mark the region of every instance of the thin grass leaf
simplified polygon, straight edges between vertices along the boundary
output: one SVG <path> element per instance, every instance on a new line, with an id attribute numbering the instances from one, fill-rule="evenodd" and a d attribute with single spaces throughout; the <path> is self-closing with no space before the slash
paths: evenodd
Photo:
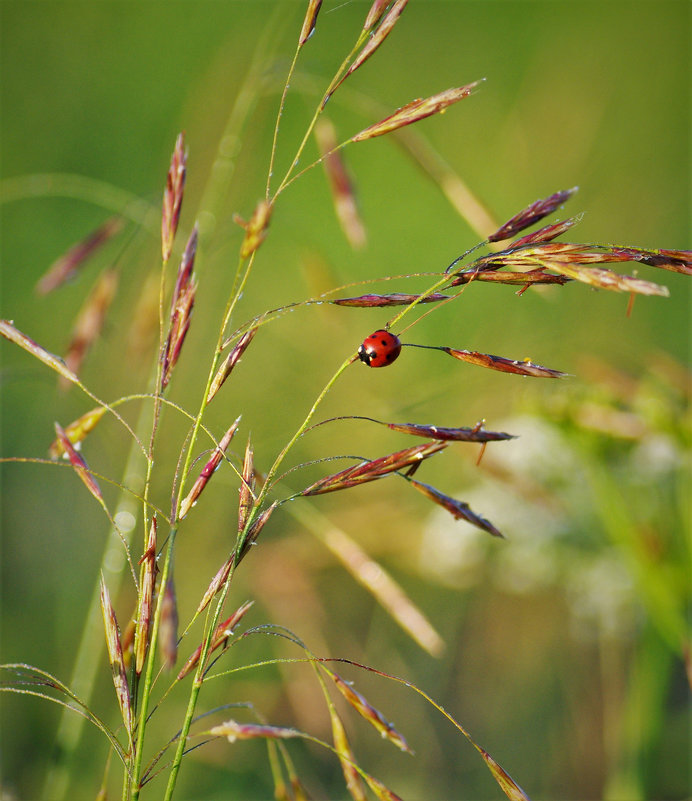
<path id="1" fill-rule="evenodd" d="M 567 378 L 569 374 L 535 364 L 528 359 L 520 361 L 474 351 L 453 349 L 449 347 L 440 347 L 439 349 L 460 360 L 476 365 L 504 372 L 525 376 L 555 378 Z"/>
<path id="2" fill-rule="evenodd" d="M 577 191 L 578 187 L 573 188 L 555 193 L 547 198 L 536 201 L 514 216 L 488 238 L 489 242 L 501 241 L 509 238 L 552 213 L 565 202 Z"/>
<path id="3" fill-rule="evenodd" d="M 382 737 L 390 741 L 401 750 L 411 754 L 413 753 L 403 736 L 397 731 L 391 723 L 386 720 L 380 712 L 367 701 L 363 695 L 353 689 L 350 683 L 331 671 L 325 670 L 341 694 L 352 707 L 379 732 Z"/>
<path id="4" fill-rule="evenodd" d="M 63 450 L 75 471 L 90 492 L 99 502 L 103 506 L 104 500 L 98 483 L 91 473 L 83 457 L 76 451 L 65 432 L 59 424 L 55 421 L 54 425 L 58 440 Z"/>
<path id="5" fill-rule="evenodd" d="M 186 175 L 187 152 L 184 141 L 184 134 L 180 133 L 177 137 L 168 172 L 163 200 L 161 234 L 162 238 L 162 254 L 163 262 L 167 263 L 170 257 L 175 236 L 179 221 Z"/>
<path id="6" fill-rule="evenodd" d="M 46 350 L 15 327 L 12 321 L 6 320 L 0 320 L 0 334 L 10 341 L 18 345 L 40 361 L 55 371 L 64 378 L 69 381 L 76 384 L 80 383 L 79 379 L 64 363 L 62 359 Z"/>
<path id="7" fill-rule="evenodd" d="M 409 483 L 416 489 L 432 501 L 446 510 L 457 520 L 461 519 L 489 533 L 494 536 L 502 538 L 504 536 L 491 522 L 479 515 L 473 512 L 467 503 L 459 501 L 444 494 L 435 488 L 427 484 L 421 483 L 413 479 L 409 478 Z"/>
<path id="8" fill-rule="evenodd" d="M 100 406 L 91 410 L 78 418 L 66 426 L 63 430 L 65 435 L 73 446 L 78 449 L 79 445 L 96 426 L 106 412 L 106 407 Z M 66 453 L 58 436 L 51 444 L 49 448 L 49 454 L 52 459 L 57 459 L 62 455 Z"/>
<path id="9" fill-rule="evenodd" d="M 121 230 L 124 220 L 120 217 L 111 217 L 82 240 L 74 245 L 64 254 L 52 264 L 36 285 L 37 294 L 44 295 L 56 289 L 74 277 L 87 260 L 111 238 Z"/>
<path id="10" fill-rule="evenodd" d="M 391 473 L 421 462 L 438 452 L 446 447 L 446 443 L 434 442 L 408 448 L 371 461 L 365 461 L 337 473 L 324 477 L 308 487 L 300 493 L 305 496 L 317 495 L 349 488 L 378 479 Z"/>
<path id="11" fill-rule="evenodd" d="M 433 303 L 448 299 L 450 296 L 438 293 L 434 293 L 421 297 L 420 295 L 399 293 L 390 293 L 388 294 L 369 294 L 353 297 L 332 299 L 327 302 L 335 305 L 351 307 L 369 308 L 393 306 L 405 305 L 409 305 L 414 302 L 423 303 Z"/>
<path id="12" fill-rule="evenodd" d="M 469 96 L 482 81 L 476 81 L 465 86 L 449 89 L 424 99 L 418 99 L 410 102 L 386 118 L 372 125 L 355 135 L 350 141 L 357 142 L 383 135 L 430 116 L 442 112 L 447 108 L 460 100 Z"/>

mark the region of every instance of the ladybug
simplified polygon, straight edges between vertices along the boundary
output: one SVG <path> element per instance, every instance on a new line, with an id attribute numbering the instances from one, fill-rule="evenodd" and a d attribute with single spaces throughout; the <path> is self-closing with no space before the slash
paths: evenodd
<path id="1" fill-rule="evenodd" d="M 387 366 L 394 362 L 400 354 L 401 348 L 401 343 L 398 337 L 383 329 L 379 329 L 367 337 L 360 346 L 358 352 L 359 358 L 368 366 L 374 368 Z"/>

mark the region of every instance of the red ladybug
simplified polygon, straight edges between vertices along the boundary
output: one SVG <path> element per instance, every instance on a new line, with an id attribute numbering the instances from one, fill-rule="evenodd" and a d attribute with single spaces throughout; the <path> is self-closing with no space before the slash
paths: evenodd
<path id="1" fill-rule="evenodd" d="M 387 366 L 394 362 L 400 354 L 401 348 L 401 343 L 398 337 L 383 329 L 374 332 L 366 338 L 360 346 L 358 352 L 359 358 L 368 366 L 374 368 Z"/>

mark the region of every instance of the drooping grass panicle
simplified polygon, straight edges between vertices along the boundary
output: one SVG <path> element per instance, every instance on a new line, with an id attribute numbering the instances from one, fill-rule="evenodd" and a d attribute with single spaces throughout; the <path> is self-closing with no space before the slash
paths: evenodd
<path id="1" fill-rule="evenodd" d="M 105 582 L 101 579 L 101 591 L 100 596 L 109 660 L 112 672 L 112 676 L 117 698 L 126 732 L 130 742 L 132 741 L 133 719 L 129 688 L 124 664 L 122 647 L 117 620 Z"/>
<path id="2" fill-rule="evenodd" d="M 186 174 L 187 150 L 185 146 L 184 134 L 180 133 L 177 138 L 167 175 L 166 185 L 163 197 L 162 222 L 161 226 L 162 244 L 162 262 L 167 263 L 170 257 L 175 236 L 178 226 L 182 203 Z"/>
<path id="3" fill-rule="evenodd" d="M 195 503 L 220 464 L 236 432 L 240 422 L 239 416 L 231 425 L 224 434 L 218 445 L 215 449 L 211 457 L 204 466 L 188 494 L 181 502 L 178 515 L 178 519 L 183 519 Z"/>
<path id="4" fill-rule="evenodd" d="M 74 245 L 51 265 L 48 270 L 36 284 L 36 290 L 38 294 L 43 295 L 50 293 L 74 277 L 90 257 L 121 230 L 123 225 L 123 219 L 119 216 L 110 218 L 99 226 L 82 240 Z"/>

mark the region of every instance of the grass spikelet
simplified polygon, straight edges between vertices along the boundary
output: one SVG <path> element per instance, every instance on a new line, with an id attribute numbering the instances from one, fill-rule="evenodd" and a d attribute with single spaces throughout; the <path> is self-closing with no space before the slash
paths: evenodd
<path id="1" fill-rule="evenodd" d="M 491 282 L 512 285 L 521 285 L 526 288 L 535 284 L 552 284 L 563 285 L 572 279 L 562 275 L 557 275 L 539 270 L 534 270 L 527 272 L 515 272 L 505 271 L 499 272 L 481 271 L 474 269 L 469 269 L 457 274 L 454 279 L 450 282 L 449 287 L 467 284 L 474 281 Z"/>
<path id="2" fill-rule="evenodd" d="M 461 519 L 497 537 L 503 538 L 503 534 L 489 521 L 481 516 L 473 512 L 467 503 L 459 501 L 444 494 L 432 486 L 417 481 L 409 477 L 409 483 L 416 489 L 436 504 L 448 511 L 457 520 Z"/>
<path id="3" fill-rule="evenodd" d="M 247 331 L 241 338 L 225 359 L 217 371 L 211 383 L 206 401 L 207 405 L 213 398 L 227 379 L 247 348 L 257 332 L 256 327 Z"/>
<path id="4" fill-rule="evenodd" d="M 567 378 L 569 374 L 535 364 L 528 359 L 522 360 L 511 360 L 504 357 L 481 353 L 476 351 L 460 350 L 445 346 L 438 348 L 457 359 L 479 366 L 500 371 L 524 376 L 554 378 Z"/>
<path id="5" fill-rule="evenodd" d="M 123 658 L 123 651 L 116 617 L 105 582 L 101 579 L 101 586 L 100 597 L 109 659 L 115 690 L 123 721 L 129 739 L 131 739 L 132 729 L 132 711 L 128 683 Z"/>
<path id="6" fill-rule="evenodd" d="M 395 0 L 390 9 L 383 18 L 384 8 L 382 4 L 374 4 L 367 15 L 364 30 L 369 32 L 379 21 L 379 25 L 363 47 L 339 82 L 341 83 L 375 53 L 391 32 L 409 0 Z"/>
<path id="7" fill-rule="evenodd" d="M 508 239 L 517 233 L 532 225 L 552 213 L 578 191 L 578 186 L 573 188 L 557 192 L 547 198 L 538 200 L 534 202 L 514 216 L 487 238 L 490 243 Z"/>
<path id="8" fill-rule="evenodd" d="M 87 260 L 110 239 L 121 230 L 123 223 L 122 218 L 113 216 L 93 231 L 82 240 L 74 245 L 51 265 L 48 270 L 36 284 L 36 290 L 38 294 L 43 295 L 50 293 L 74 277 Z"/>
<path id="9" fill-rule="evenodd" d="M 238 427 L 241 418 L 239 416 L 224 434 L 218 445 L 215 449 L 211 457 L 204 466 L 190 491 L 181 503 L 178 518 L 183 519 L 195 503 L 221 462 L 230 443 Z"/>
<path id="10" fill-rule="evenodd" d="M 63 430 L 63 432 L 73 446 L 78 449 L 79 445 L 96 426 L 106 412 L 106 407 L 100 406 L 91 410 L 78 418 L 66 426 Z M 65 453 L 63 446 L 59 437 L 51 443 L 49 450 L 49 454 L 52 459 L 57 459 Z"/>
<path id="11" fill-rule="evenodd" d="M 363 31 L 370 31 L 378 24 L 391 0 L 374 0 L 370 8 L 364 24 Z"/>
<path id="12" fill-rule="evenodd" d="M 403 799 L 391 790 L 381 781 L 369 774 L 365 774 L 364 777 L 368 785 L 379 801 L 403 801 Z"/>
<path id="13" fill-rule="evenodd" d="M 563 221 L 545 226 L 514 241 L 510 244 L 509 249 L 513 249 L 527 245 L 548 242 L 562 235 L 572 227 L 581 221 L 583 215 L 579 215 L 567 219 Z"/>
<path id="14" fill-rule="evenodd" d="M 136 628 L 134 650 L 136 675 L 141 675 L 149 643 L 149 632 L 152 614 L 152 602 L 157 570 L 156 558 L 157 538 L 157 519 L 155 514 L 152 518 L 146 550 L 140 562 L 143 566 L 142 578 L 138 602 L 137 624 Z"/>
<path id="15" fill-rule="evenodd" d="M 209 733 L 215 736 L 224 737 L 231 743 L 239 740 L 262 739 L 285 739 L 290 738 L 301 737 L 304 735 L 296 729 L 263 724 L 245 723 L 240 723 L 234 720 L 229 720 L 209 730 Z"/>
<path id="16" fill-rule="evenodd" d="M 254 545 L 261 531 L 278 505 L 278 501 L 275 501 L 255 518 L 248 529 L 245 535 L 239 537 L 240 544 L 237 550 L 237 554 L 236 565 L 242 560 L 251 546 Z"/>
<path id="17" fill-rule="evenodd" d="M 410 466 L 418 464 L 446 447 L 446 443 L 436 442 L 431 442 L 426 444 L 407 448 L 372 461 L 365 461 L 337 473 L 324 477 L 302 491 L 301 495 L 311 496 L 345 489 L 376 480 L 384 476 Z"/>
<path id="18" fill-rule="evenodd" d="M 235 550 L 221 567 L 210 583 L 201 600 L 196 611 L 197 614 L 204 610 L 211 600 L 225 583 L 229 575 L 235 561 Z"/>
<path id="19" fill-rule="evenodd" d="M 314 33 L 317 17 L 323 0 L 309 0 L 308 6 L 299 37 L 299 46 L 302 47 Z"/>
<path id="20" fill-rule="evenodd" d="M 159 646 L 162 662 L 165 669 L 171 670 L 174 666 L 177 659 L 178 639 L 178 619 L 177 602 L 173 580 L 170 576 L 165 585 L 161 613 L 159 636 Z"/>
<path id="21" fill-rule="evenodd" d="M 502 432 L 495 432 L 484 429 L 482 421 L 471 427 L 450 428 L 433 425 L 426 425 L 407 423 L 402 424 L 373 421 L 382 424 L 395 431 L 442 441 L 458 441 L 484 443 L 492 441 L 501 441 L 513 439 L 514 435 Z"/>
<path id="22" fill-rule="evenodd" d="M 333 743 L 341 765 L 348 792 L 354 801 L 366 801 L 366 796 L 360 776 L 354 766 L 355 757 L 351 748 L 342 722 L 334 706 L 330 701 L 328 705 L 332 730 Z"/>
<path id="23" fill-rule="evenodd" d="M 107 269 L 101 275 L 96 285 L 88 297 L 79 313 L 65 357 L 65 363 L 72 372 L 78 374 L 89 350 L 94 343 L 100 336 L 108 310 L 114 297 L 118 283 L 118 272 L 114 269 Z M 63 378 L 63 385 L 69 383 L 69 379 Z"/>
<path id="24" fill-rule="evenodd" d="M 48 366 L 68 381 L 79 384 L 79 378 L 68 368 L 60 357 L 56 356 L 45 349 L 14 326 L 13 322 L 8 320 L 0 320 L 0 334 L 10 341 L 17 345 Z"/>
<path id="25" fill-rule="evenodd" d="M 271 218 L 273 207 L 272 203 L 266 200 L 261 200 L 256 207 L 251 218 L 248 222 L 243 221 L 237 214 L 234 218 L 235 222 L 245 229 L 245 236 L 241 245 L 240 254 L 242 260 L 248 259 L 259 247 L 266 237 L 268 228 Z"/>
<path id="26" fill-rule="evenodd" d="M 349 176 L 341 154 L 337 149 L 337 141 L 334 126 L 328 119 L 321 117 L 315 128 L 315 135 L 322 158 L 322 162 L 328 181 L 336 214 L 342 229 L 351 247 L 357 250 L 365 246 L 367 238 L 365 228 L 359 213 L 351 180 Z"/>
<path id="27" fill-rule="evenodd" d="M 433 293 L 423 296 L 411 294 L 399 293 L 390 293 L 388 294 L 369 294 L 353 297 L 332 299 L 327 302 L 336 305 L 349 307 L 370 308 L 375 308 L 392 306 L 409 305 L 414 302 L 421 303 L 433 303 L 448 299 L 449 296 L 438 293 Z"/>
<path id="28" fill-rule="evenodd" d="M 249 437 L 248 439 L 244 459 L 239 490 L 238 517 L 238 531 L 242 532 L 245 528 L 249 516 L 255 501 L 255 487 L 254 456 Z"/>
<path id="29" fill-rule="evenodd" d="M 189 327 L 197 289 L 197 284 L 193 277 L 193 270 L 198 238 L 198 227 L 195 225 L 186 245 L 178 272 L 176 283 L 172 298 L 172 304 L 168 335 L 163 350 L 161 359 L 162 363 L 161 390 L 165 389 L 170 381 L 173 370 L 177 362 Z"/>
<path id="30" fill-rule="evenodd" d="M 241 605 L 231 616 L 217 625 L 211 639 L 208 653 L 210 654 L 221 646 L 224 645 L 233 633 L 242 619 L 252 606 L 254 602 L 250 601 Z M 177 676 L 177 680 L 181 680 L 195 668 L 198 662 L 203 649 L 204 643 L 200 643 L 181 669 Z"/>
<path id="31" fill-rule="evenodd" d="M 98 483 L 91 473 L 83 457 L 76 451 L 65 432 L 56 421 L 54 425 L 58 440 L 63 450 L 75 471 L 90 492 L 99 502 L 103 507 L 104 503 L 102 494 Z"/>
<path id="32" fill-rule="evenodd" d="M 391 115 L 363 130 L 351 138 L 352 142 L 362 141 L 392 132 L 430 116 L 443 112 L 450 106 L 464 98 L 468 97 L 472 92 L 482 81 L 477 81 L 461 87 L 448 89 L 427 98 L 414 100 L 399 109 Z"/>
<path id="33" fill-rule="evenodd" d="M 411 754 L 413 753 L 403 736 L 395 729 L 393 725 L 384 718 L 381 713 L 347 682 L 337 674 L 330 671 L 326 671 L 339 691 L 351 706 L 380 733 L 382 737 L 390 741 L 401 750 Z"/>
<path id="34" fill-rule="evenodd" d="M 161 230 L 162 236 L 162 262 L 167 263 L 170 257 L 175 236 L 178 226 L 183 196 L 186 174 L 187 151 L 185 147 L 184 134 L 180 133 L 177 137 L 169 168 L 163 197 L 162 224 Z"/>

